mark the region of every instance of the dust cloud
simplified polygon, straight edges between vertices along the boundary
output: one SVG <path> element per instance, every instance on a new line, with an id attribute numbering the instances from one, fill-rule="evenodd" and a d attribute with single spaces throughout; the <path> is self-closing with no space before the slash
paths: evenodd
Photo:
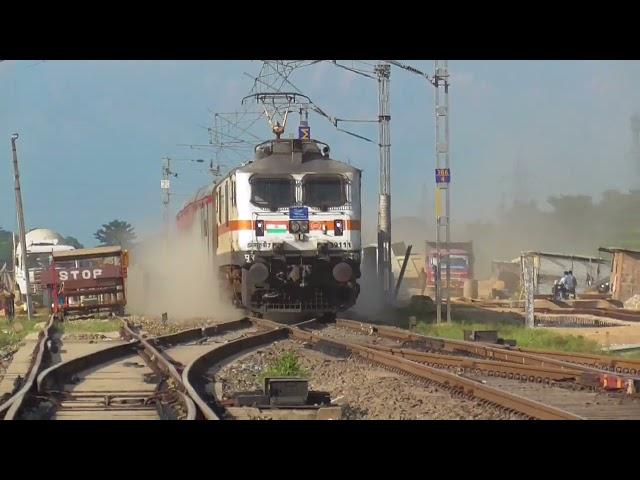
<path id="1" fill-rule="evenodd" d="M 222 295 L 213 261 L 209 259 L 205 244 L 198 239 L 189 239 L 179 235 L 171 237 L 168 243 L 163 235 L 157 235 L 146 239 L 131 250 L 127 283 L 127 313 L 149 316 L 160 316 L 166 312 L 170 322 L 204 317 L 224 321 L 239 318 L 240 312 Z"/>

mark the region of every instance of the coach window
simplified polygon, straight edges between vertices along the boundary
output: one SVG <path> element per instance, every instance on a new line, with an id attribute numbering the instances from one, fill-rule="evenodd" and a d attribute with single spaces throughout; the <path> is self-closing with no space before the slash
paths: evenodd
<path id="1" fill-rule="evenodd" d="M 208 235 L 208 230 L 207 213 L 207 209 L 208 208 L 204 207 L 201 210 L 201 217 L 203 233 L 203 236 L 207 237 Z"/>
<path id="2" fill-rule="evenodd" d="M 291 177 L 287 176 L 281 177 L 252 177 L 250 181 L 251 187 L 251 203 L 259 207 L 266 208 L 273 210 L 294 205 L 295 203 L 295 183 Z"/>
<path id="3" fill-rule="evenodd" d="M 228 224 L 229 222 L 229 211 L 230 207 L 229 190 L 229 182 L 225 182 L 225 224 L 229 225 Z"/>
<path id="4" fill-rule="evenodd" d="M 303 200 L 305 205 L 318 208 L 325 210 L 331 207 L 337 207 L 346 204 L 346 194 L 345 181 L 343 177 L 339 175 L 306 175 L 303 181 Z"/>
<path id="5" fill-rule="evenodd" d="M 235 179 L 232 179 L 231 184 L 231 198 L 232 206 L 236 206 L 237 205 L 236 194 L 236 184 Z"/>

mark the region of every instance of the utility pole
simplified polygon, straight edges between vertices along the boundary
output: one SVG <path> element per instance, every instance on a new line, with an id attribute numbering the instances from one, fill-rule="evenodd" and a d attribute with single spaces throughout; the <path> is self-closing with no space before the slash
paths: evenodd
<path id="1" fill-rule="evenodd" d="M 449 134 L 449 97 L 448 93 L 449 85 L 448 60 L 435 60 L 434 64 L 435 70 L 434 80 L 435 92 L 435 119 L 436 123 L 435 140 L 436 162 L 436 205 L 441 206 L 443 190 L 445 198 L 443 211 L 436 211 L 436 256 L 437 260 L 436 295 L 437 323 L 441 323 L 441 305 L 442 301 L 441 276 L 441 235 L 443 227 L 445 235 L 444 242 L 446 282 L 446 321 L 451 324 L 450 285 L 450 164 L 449 147 L 450 143 Z"/>
<path id="2" fill-rule="evenodd" d="M 163 220 L 165 227 L 167 237 L 168 239 L 170 228 L 170 176 L 177 176 L 177 174 L 171 171 L 170 166 L 171 159 L 167 157 L 163 158 L 162 174 L 161 187 L 163 194 L 162 202 L 164 207 L 163 212 Z"/>
<path id="3" fill-rule="evenodd" d="M 450 297 L 450 258 L 449 254 L 450 238 L 450 191 L 449 184 L 451 179 L 449 157 L 450 146 L 449 131 L 449 97 L 448 93 L 449 85 L 448 60 L 438 60 L 434 61 L 435 73 L 433 77 L 411 66 L 395 60 L 387 60 L 393 65 L 425 78 L 435 89 L 435 115 L 436 125 L 435 138 L 436 168 L 435 206 L 436 228 L 436 267 L 435 286 L 437 322 L 441 323 L 442 319 L 441 310 L 442 305 L 441 270 L 441 241 L 442 229 L 444 229 L 444 248 L 447 253 L 445 255 L 447 322 L 451 322 Z"/>
<path id="4" fill-rule="evenodd" d="M 171 170 L 171 161 L 177 162 L 176 161 L 200 163 L 204 163 L 204 159 L 179 159 L 164 157 L 163 160 L 161 186 L 163 194 L 162 200 L 164 207 L 163 216 L 163 220 L 165 224 L 167 238 L 169 238 L 171 228 L 170 209 L 170 200 L 171 196 L 170 189 L 170 177 L 178 177 L 178 173 Z M 220 175 L 220 164 L 215 169 L 213 166 L 213 162 L 211 162 L 208 171 L 215 177 Z"/>
<path id="5" fill-rule="evenodd" d="M 22 263 L 26 284 L 27 314 L 30 322 L 32 315 L 31 287 L 28 268 L 27 255 L 26 236 L 23 209 L 19 175 L 18 161 L 15 141 L 20 137 L 16 132 L 11 137 L 14 173 L 16 206 L 17 212 L 20 239 Z"/>
<path id="6" fill-rule="evenodd" d="M 386 302 L 391 300 L 393 289 L 391 254 L 391 206 L 390 157 L 390 92 L 389 88 L 390 78 L 390 65 L 386 63 L 378 63 L 374 70 L 378 78 L 379 100 L 379 145 L 380 151 L 379 182 L 378 237 L 378 276 L 380 296 Z"/>

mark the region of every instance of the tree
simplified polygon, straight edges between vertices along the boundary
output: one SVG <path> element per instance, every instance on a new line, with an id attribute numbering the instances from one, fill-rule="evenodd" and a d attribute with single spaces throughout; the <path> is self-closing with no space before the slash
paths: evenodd
<path id="1" fill-rule="evenodd" d="M 11 264 L 12 258 L 12 254 L 13 244 L 11 236 L 11 232 L 7 231 L 0 227 L 0 268 L 3 263 Z"/>
<path id="2" fill-rule="evenodd" d="M 101 246 L 118 245 L 124 248 L 128 248 L 132 246 L 133 242 L 136 238 L 133 227 L 128 222 L 119 220 L 113 220 L 107 224 L 103 224 L 101 228 L 95 232 L 94 237 L 100 241 Z"/>
<path id="3" fill-rule="evenodd" d="M 72 246 L 77 249 L 81 249 L 85 247 L 74 237 L 72 236 L 68 236 L 64 238 L 64 244 Z"/>

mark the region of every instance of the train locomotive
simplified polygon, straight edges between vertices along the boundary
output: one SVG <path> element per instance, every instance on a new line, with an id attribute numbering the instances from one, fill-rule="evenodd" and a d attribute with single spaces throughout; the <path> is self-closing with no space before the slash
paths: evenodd
<path id="1" fill-rule="evenodd" d="M 187 201 L 177 216 L 178 231 L 185 235 L 190 235 L 206 245 L 207 261 L 217 271 L 224 295 L 235 305 L 261 315 L 273 313 L 319 315 L 341 311 L 355 304 L 359 293 L 361 234 L 361 170 L 329 157 L 329 145 L 313 139 L 283 139 L 279 137 L 256 145 L 253 159 L 232 170 L 219 181 L 201 189 L 193 198 Z"/>

